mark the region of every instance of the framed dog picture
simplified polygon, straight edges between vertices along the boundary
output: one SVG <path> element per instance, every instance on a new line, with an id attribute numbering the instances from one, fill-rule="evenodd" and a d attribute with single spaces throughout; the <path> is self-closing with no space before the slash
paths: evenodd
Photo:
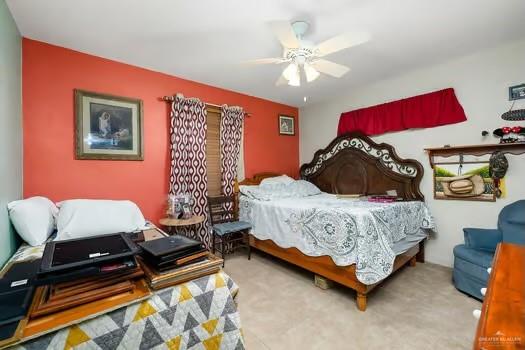
<path id="1" fill-rule="evenodd" d="M 76 148 L 76 159 L 123 160 L 143 160 L 143 104 L 142 100 L 80 90 L 75 90 Z"/>
<path id="2" fill-rule="evenodd" d="M 293 116 L 279 115 L 279 120 L 278 118 L 279 124 L 279 135 L 287 135 L 294 136 L 295 134 L 295 120 Z"/>

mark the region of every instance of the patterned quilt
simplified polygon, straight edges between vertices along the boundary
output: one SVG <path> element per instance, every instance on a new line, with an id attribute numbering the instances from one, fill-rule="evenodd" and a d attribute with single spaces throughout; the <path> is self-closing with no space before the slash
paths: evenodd
<path id="1" fill-rule="evenodd" d="M 127 306 L 80 323 L 17 345 L 14 349 L 40 350 L 45 349 L 170 349 L 214 350 L 219 349 L 245 349 L 240 319 L 234 299 L 239 288 L 225 272 L 221 271 L 216 274 L 199 278 L 183 284 L 157 291 L 147 300 Z M 18 261 L 40 257 L 43 250 L 38 247 L 23 246 L 11 260 Z"/>
<path id="2" fill-rule="evenodd" d="M 244 195 L 240 197 L 240 220 L 252 223 L 252 234 L 260 240 L 270 239 L 282 248 L 295 247 L 308 256 L 330 256 L 337 266 L 347 266 L 356 263 L 356 276 L 363 284 L 374 284 L 387 277 L 392 271 L 396 254 L 392 248 L 395 243 L 404 239 L 415 242 L 426 236 L 423 229 L 433 229 L 434 223 L 428 209 L 423 202 L 418 201 L 387 203 L 376 203 L 352 199 L 340 199 L 331 194 L 321 193 L 321 194 L 302 197 L 286 197 L 269 200 L 258 200 Z"/>

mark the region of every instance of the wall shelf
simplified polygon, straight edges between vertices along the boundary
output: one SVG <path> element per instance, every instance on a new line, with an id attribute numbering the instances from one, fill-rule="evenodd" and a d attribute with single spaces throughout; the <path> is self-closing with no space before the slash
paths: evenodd
<path id="1" fill-rule="evenodd" d="M 428 154 L 431 167 L 434 168 L 434 157 L 448 157 L 460 155 L 461 156 L 465 155 L 480 156 L 492 153 L 498 151 L 508 154 L 519 155 L 525 153 L 525 142 L 518 142 L 516 143 L 488 144 L 468 145 L 432 148 L 426 148 L 425 150 Z"/>

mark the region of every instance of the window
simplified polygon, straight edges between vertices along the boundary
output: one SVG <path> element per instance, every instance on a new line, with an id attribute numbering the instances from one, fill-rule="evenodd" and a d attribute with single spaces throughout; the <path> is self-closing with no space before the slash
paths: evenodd
<path id="1" fill-rule="evenodd" d="M 207 119 L 206 150 L 207 166 L 208 188 L 208 196 L 217 196 L 221 195 L 221 174 L 220 151 L 220 123 L 221 111 L 219 108 L 211 106 L 207 106 Z"/>
<path id="2" fill-rule="evenodd" d="M 208 194 L 210 196 L 218 196 L 222 195 L 221 174 L 220 145 L 220 131 L 221 109 L 217 107 L 208 105 L 207 110 L 206 158 L 207 160 Z M 237 177 L 239 181 L 244 179 L 244 152 L 243 148 L 244 140 L 244 134 L 241 138 L 241 145 L 237 170 Z M 241 133 L 245 133 L 243 129 Z"/>

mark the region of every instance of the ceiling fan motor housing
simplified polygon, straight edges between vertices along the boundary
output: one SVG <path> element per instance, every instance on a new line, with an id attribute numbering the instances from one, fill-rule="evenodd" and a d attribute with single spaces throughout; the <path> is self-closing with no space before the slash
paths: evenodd
<path id="1" fill-rule="evenodd" d="M 309 27 L 309 23 L 305 21 L 294 21 L 291 25 L 294 32 L 299 42 L 299 48 L 289 48 L 285 49 L 284 56 L 286 59 L 297 64 L 301 66 L 305 63 L 310 62 L 314 53 L 314 44 L 310 42 L 303 39 L 304 35 L 308 31 Z"/>
<path id="2" fill-rule="evenodd" d="M 311 59 L 313 55 L 313 50 L 309 48 L 305 47 L 299 47 L 301 48 L 286 49 L 285 54 L 286 60 L 288 60 L 300 65 L 304 65 L 304 63 L 309 62 Z"/>
<path id="3" fill-rule="evenodd" d="M 291 24 L 291 25 L 295 34 L 296 34 L 297 38 L 301 40 L 309 28 L 309 23 L 305 21 L 296 21 Z"/>

